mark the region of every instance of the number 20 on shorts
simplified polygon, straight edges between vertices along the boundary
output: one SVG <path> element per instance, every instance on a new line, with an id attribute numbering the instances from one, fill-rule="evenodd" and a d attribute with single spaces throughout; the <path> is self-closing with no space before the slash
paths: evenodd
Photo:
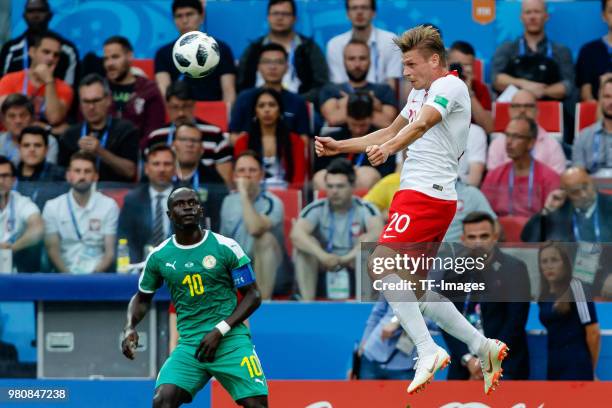
<path id="1" fill-rule="evenodd" d="M 400 214 L 396 212 L 391 215 L 391 219 L 385 232 L 396 232 L 400 234 L 406 231 L 410 223 L 410 217 L 406 214 Z"/>
<path id="2" fill-rule="evenodd" d="M 258 377 L 263 375 L 263 371 L 259 360 L 256 354 L 254 354 L 248 357 L 246 355 L 242 360 L 240 366 L 242 367 L 246 365 L 249 372 L 250 378 Z"/>
<path id="3" fill-rule="evenodd" d="M 188 285 L 189 287 L 191 297 L 198 295 L 202 295 L 204 292 L 204 288 L 201 276 L 200 274 L 194 274 L 192 275 L 186 275 L 182 282 L 183 285 Z"/>

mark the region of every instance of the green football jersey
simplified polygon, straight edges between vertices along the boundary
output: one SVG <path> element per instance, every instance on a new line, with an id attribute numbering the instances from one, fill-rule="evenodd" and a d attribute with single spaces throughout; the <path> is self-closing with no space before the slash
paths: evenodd
<path id="1" fill-rule="evenodd" d="M 178 244 L 173 236 L 162 243 L 151 252 L 146 261 L 145 268 L 139 280 L 139 290 L 146 293 L 152 293 L 161 287 L 165 280 L 176 309 L 177 317 L 177 327 L 181 344 L 198 345 L 205 334 L 212 330 L 216 324 L 230 316 L 237 304 L 237 296 L 231 275 L 231 271 L 251 262 L 240 246 L 232 239 L 206 230 L 203 239 L 198 243 L 187 246 Z M 248 328 L 241 323 L 224 336 L 224 342 L 237 335 L 250 335 Z"/>

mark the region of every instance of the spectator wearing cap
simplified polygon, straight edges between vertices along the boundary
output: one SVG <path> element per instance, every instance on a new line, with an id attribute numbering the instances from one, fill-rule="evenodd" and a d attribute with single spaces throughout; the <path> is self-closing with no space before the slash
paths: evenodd
<path id="1" fill-rule="evenodd" d="M 0 248 L 10 250 L 12 254 L 12 260 L 13 270 L 21 272 L 34 272 L 39 265 L 40 252 L 37 260 L 27 256 L 25 250 L 33 249 L 40 242 L 43 235 L 44 227 L 38 207 L 27 197 L 14 190 L 16 182 L 16 173 L 14 165 L 4 156 L 0 156 L 0 226 Z"/>
<path id="2" fill-rule="evenodd" d="M 353 195 L 355 187 L 356 176 L 352 163 L 343 158 L 337 158 L 328 165 L 325 177 L 327 197 L 310 204 L 303 209 L 291 232 L 291 240 L 297 251 L 295 262 L 296 276 L 301 297 L 305 300 L 314 300 L 316 296 L 324 296 L 330 298 L 345 299 L 355 294 L 354 269 L 361 242 L 371 242 L 377 239 L 383 228 L 382 218 L 375 206 Z"/>
<path id="3" fill-rule="evenodd" d="M 176 156 L 171 147 L 164 144 L 157 144 L 148 149 L 144 170 L 147 177 L 147 182 L 141 184 L 126 195 L 119 219 L 118 234 L 119 239 L 126 238 L 129 246 L 131 263 L 138 263 L 144 261 L 151 248 L 155 247 L 172 234 L 172 230 L 169 219 L 166 214 L 167 210 L 167 200 L 173 188 L 172 183 L 176 168 Z"/>
<path id="4" fill-rule="evenodd" d="M 173 61 L 172 52 L 175 40 L 161 47 L 155 54 L 155 80 L 163 96 L 170 84 L 180 78 L 186 81 L 192 90 L 195 99 L 201 101 L 224 101 L 230 105 L 234 102 L 236 95 L 235 79 L 236 73 L 233 54 L 229 46 L 224 42 L 215 37 L 219 46 L 220 56 L 220 62 L 213 72 L 203 78 L 190 78 L 181 74 L 175 66 Z M 172 12 L 175 25 L 180 35 L 193 31 L 200 31 L 205 17 L 205 10 L 201 0 L 172 0 Z"/>
<path id="5" fill-rule="evenodd" d="M 321 91 L 319 97 L 320 110 L 328 126 L 337 126 L 345 124 L 347 120 L 346 109 L 349 95 L 358 92 L 368 93 L 371 97 L 373 102 L 373 125 L 380 129 L 389 126 L 397 115 L 397 102 L 392 88 L 387 83 L 372 83 L 368 81 L 367 77 L 371 63 L 368 42 L 356 39 L 351 39 L 344 48 L 343 54 L 346 73 L 348 81 L 337 84 L 327 84 Z"/>
<path id="6" fill-rule="evenodd" d="M 538 212 L 544 207 L 545 201 L 550 192 L 559 187 L 559 175 L 549 167 L 531 156 L 531 152 L 537 137 L 537 125 L 532 119 L 522 116 L 510 120 L 505 130 L 506 150 L 512 161 L 502 165 L 487 174 L 482 186 L 482 190 L 497 215 L 502 216 L 507 215 L 530 216 Z"/>
<path id="7" fill-rule="evenodd" d="M 113 36 L 104 41 L 104 66 L 112 95 L 113 105 L 113 116 L 129 120 L 140 132 L 141 146 L 146 142 L 146 137 L 154 130 L 164 125 L 165 108 L 163 99 L 155 82 L 142 76 L 137 76 L 132 73 L 131 66 L 133 58 L 133 47 L 127 38 L 120 36 Z"/>
<path id="8" fill-rule="evenodd" d="M 336 140 L 344 140 L 363 136 L 376 130 L 372 123 L 373 117 L 373 99 L 368 93 L 358 92 L 349 96 L 346 110 L 347 124 L 337 131 L 328 135 Z M 391 158 L 381 165 L 375 167 L 371 167 L 364 152 L 363 154 L 345 154 L 339 156 L 346 158 L 354 165 L 356 175 L 355 188 L 360 189 L 370 189 L 383 177 L 395 172 L 395 158 Z M 326 184 L 326 168 L 334 159 L 334 157 L 316 157 L 314 165 L 315 174 L 313 177 L 314 188 L 320 190 L 324 189 Z"/>
<path id="9" fill-rule="evenodd" d="M 0 81 L 0 105 L 10 94 L 20 93 L 29 97 L 33 102 L 37 118 L 55 126 L 62 124 L 65 120 L 73 99 L 73 91 L 70 85 L 58 78 L 54 78 L 53 73 L 58 63 L 61 50 L 61 39 L 55 34 L 51 32 L 45 32 L 36 36 L 29 47 L 28 55 L 31 60 L 31 65 L 21 70 L 4 75 Z"/>
<path id="10" fill-rule="evenodd" d="M 236 140 L 234 153 L 237 158 L 243 151 L 249 149 L 258 153 L 263 160 L 264 182 L 269 186 L 286 187 L 290 184 L 296 187 L 300 188 L 306 180 L 307 173 L 306 150 L 300 137 L 296 134 L 289 131 L 281 118 L 283 108 L 281 95 L 273 89 L 263 88 L 258 90 L 255 101 L 249 133 L 244 133 Z"/>
<path id="11" fill-rule="evenodd" d="M 147 145 L 152 146 L 159 143 L 173 144 L 177 127 L 183 123 L 194 123 L 201 132 L 203 149 L 202 160 L 202 165 L 206 167 L 210 182 L 220 184 L 225 183 L 228 187 L 232 186 L 232 149 L 227 136 L 219 127 L 195 117 L 195 101 L 191 95 L 189 85 L 183 81 L 176 81 L 169 86 L 165 96 L 169 122 L 162 127 L 151 132 L 148 137 Z"/>
<path id="12" fill-rule="evenodd" d="M 82 79 L 79 85 L 79 94 L 80 106 L 84 121 L 70 127 L 60 139 L 58 165 L 67 166 L 72 155 L 81 149 L 95 156 L 98 176 L 101 181 L 132 182 L 136 176 L 136 165 L 138 153 L 138 142 L 139 138 L 137 129 L 128 121 L 111 117 L 112 96 L 106 80 L 97 74 L 89 74 Z"/>
<path id="13" fill-rule="evenodd" d="M 257 69 L 261 47 L 269 43 L 281 44 L 289 55 L 288 69 L 282 78 L 283 88 L 298 94 L 308 101 L 316 102 L 320 88 L 328 82 L 328 67 L 323 53 L 315 41 L 295 31 L 294 26 L 297 19 L 297 12 L 295 0 L 268 0 L 267 17 L 269 30 L 267 34 L 253 41 L 245 50 L 240 58 L 237 84 L 240 91 L 262 85 L 264 81 Z"/>
<path id="14" fill-rule="evenodd" d="M 71 187 L 70 191 L 47 202 L 42 213 L 45 225 L 45 246 L 52 265 L 59 273 L 85 274 L 108 271 L 113 263 L 115 256 L 116 235 L 119 210 L 115 201 L 95 190 L 94 184 L 98 179 L 95 156 L 85 151 L 79 151 L 72 155 L 69 162 L 66 178 Z"/>
<path id="15" fill-rule="evenodd" d="M 21 159 L 19 149 L 19 136 L 24 128 L 34 124 L 34 107 L 29 98 L 21 94 L 10 94 L 1 105 L 2 119 L 3 126 L 7 131 L 0 133 L 0 154 L 6 157 L 17 167 Z M 53 135 L 49 134 L 48 140 L 47 161 L 51 163 L 57 163 L 57 158 L 59 149 L 57 140 Z"/>
<path id="16" fill-rule="evenodd" d="M 27 69 L 31 60 L 29 53 L 30 46 L 36 41 L 35 38 L 47 30 L 53 15 L 47 0 L 26 0 L 23 17 L 27 26 L 26 31 L 19 36 L 4 43 L 0 52 L 0 76 Z M 59 58 L 54 71 L 54 77 L 61 79 L 69 85 L 73 86 L 78 82 L 79 74 L 79 55 L 77 47 L 70 41 L 56 34 L 61 43 Z"/>
<path id="17" fill-rule="evenodd" d="M 306 144 L 308 142 L 309 126 L 308 114 L 305 100 L 300 96 L 283 88 L 282 79 L 288 69 L 288 54 L 283 46 L 275 43 L 270 43 L 261 47 L 258 62 L 258 70 L 264 81 L 261 87 L 245 90 L 240 93 L 232 109 L 229 127 L 232 144 L 236 141 L 240 133 L 249 131 L 255 99 L 260 88 L 270 88 L 280 93 L 283 107 L 282 116 L 289 130 L 301 136 Z"/>

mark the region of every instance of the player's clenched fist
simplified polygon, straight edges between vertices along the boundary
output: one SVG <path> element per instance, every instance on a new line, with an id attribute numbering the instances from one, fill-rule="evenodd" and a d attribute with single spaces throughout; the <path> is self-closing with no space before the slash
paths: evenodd
<path id="1" fill-rule="evenodd" d="M 378 166 L 386 162 L 389 156 L 389 152 L 382 146 L 377 145 L 367 146 L 366 151 L 369 162 L 374 166 Z"/>
<path id="2" fill-rule="evenodd" d="M 318 157 L 328 156 L 332 156 L 340 153 L 338 142 L 332 138 L 328 137 L 323 137 L 315 136 L 315 151 Z"/>
<path id="3" fill-rule="evenodd" d="M 132 360 L 135 358 L 135 352 L 137 348 L 139 338 L 137 332 L 134 328 L 126 328 L 124 332 L 124 337 L 122 343 L 122 351 L 124 355 L 128 358 Z"/>

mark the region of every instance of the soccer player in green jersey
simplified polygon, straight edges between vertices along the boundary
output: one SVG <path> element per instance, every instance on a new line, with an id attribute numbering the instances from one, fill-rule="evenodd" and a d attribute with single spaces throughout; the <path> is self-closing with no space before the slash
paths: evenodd
<path id="1" fill-rule="evenodd" d="M 239 245 L 233 240 L 207 230 L 201 230 L 200 223 L 203 213 L 197 194 L 193 189 L 183 187 L 173 191 L 168 198 L 168 215 L 176 233 L 153 250 L 146 260 L 145 268 L 140 278 L 138 291 L 129 303 L 122 347 L 123 354 L 130 359 L 134 359 L 138 340 L 136 326 L 144 317 L 149 309 L 155 291 L 166 282 L 177 311 L 177 324 L 179 335 L 179 344 L 164 364 L 157 378 L 153 408 L 168 408 L 191 402 L 196 393 L 214 376 L 240 406 L 251 408 L 267 408 L 267 382 L 247 328 L 243 323 L 260 305 L 261 299 L 250 260 Z M 244 296 L 237 305 L 236 289 Z"/>

